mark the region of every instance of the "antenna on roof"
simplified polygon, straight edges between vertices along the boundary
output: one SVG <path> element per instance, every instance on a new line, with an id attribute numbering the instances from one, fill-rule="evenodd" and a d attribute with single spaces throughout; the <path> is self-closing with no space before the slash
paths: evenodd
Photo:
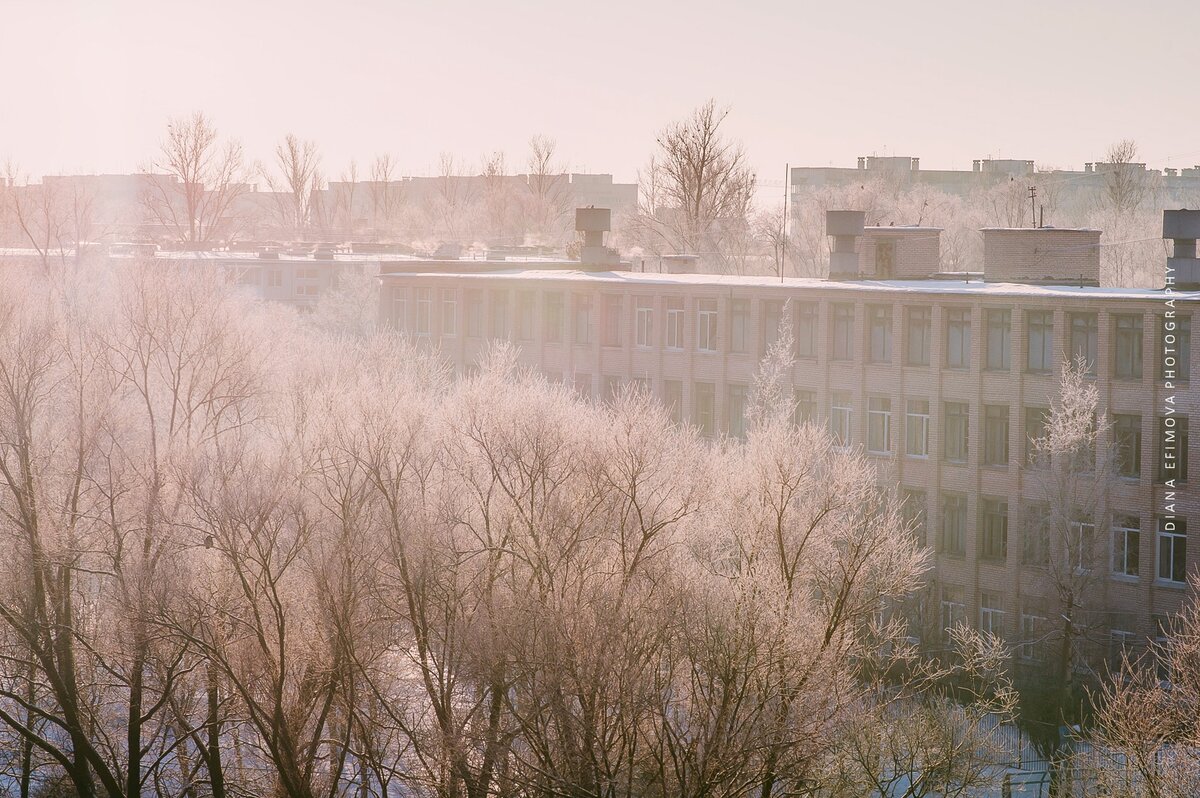
<path id="1" fill-rule="evenodd" d="M 1036 227 L 1037 217 L 1037 211 L 1036 202 L 1037 190 L 1035 186 L 1029 186 L 1029 196 L 1031 203 L 1031 226 Z"/>

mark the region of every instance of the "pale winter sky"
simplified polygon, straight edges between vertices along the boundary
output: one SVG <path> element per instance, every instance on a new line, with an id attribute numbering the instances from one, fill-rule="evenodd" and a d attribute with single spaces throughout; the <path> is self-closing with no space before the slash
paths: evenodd
<path id="1" fill-rule="evenodd" d="M 429 174 L 444 150 L 475 166 L 486 151 L 505 150 L 512 170 L 519 171 L 530 135 L 543 132 L 558 139 L 560 154 L 572 169 L 610 172 L 631 180 L 653 149 L 656 132 L 711 96 L 734 107 L 727 129 L 743 140 L 762 179 L 782 180 L 784 164 L 851 166 L 859 154 L 919 155 L 925 168 L 969 168 L 973 157 L 1017 157 L 1066 168 L 1101 158 L 1110 141 L 1133 137 L 1152 167 L 1200 164 L 1200 100 L 1196 81 L 1200 3 L 1188 0 L 822 2 L 727 2 L 654 0 L 461 2 L 218 0 L 185 3 L 167 0 L 0 0 L 0 160 L 10 159 L 28 173 L 133 172 L 153 150 L 168 117 L 204 109 L 223 131 L 241 138 L 251 158 L 268 159 L 274 142 L 290 131 L 320 143 L 326 175 L 336 177 L 353 157 L 364 167 L 377 152 L 392 151 L 404 173 Z"/>

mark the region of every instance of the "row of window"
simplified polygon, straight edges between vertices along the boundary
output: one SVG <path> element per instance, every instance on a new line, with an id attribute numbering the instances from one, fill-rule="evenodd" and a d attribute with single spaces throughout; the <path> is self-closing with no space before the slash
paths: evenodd
<path id="1" fill-rule="evenodd" d="M 721 352 L 723 332 L 728 335 L 728 352 L 750 354 L 759 338 L 763 353 L 776 341 L 787 306 L 783 300 L 762 300 L 762 332 L 757 337 L 752 325 L 751 299 L 730 299 L 727 328 L 722 328 L 717 299 L 708 298 L 695 302 L 696 350 L 703 352 Z M 510 312 L 510 290 L 492 290 L 485 323 L 484 290 L 467 289 L 467 337 L 514 337 L 520 341 L 534 341 L 537 294 L 531 290 L 515 292 L 515 308 Z M 633 345 L 644 349 L 660 345 L 669 350 L 685 349 L 685 307 L 683 296 L 666 297 L 660 323 L 654 297 L 633 297 Z M 596 311 L 591 294 L 571 294 L 570 314 L 562 292 L 542 293 L 542 341 L 563 344 L 565 322 L 571 320 L 570 341 L 578 345 L 592 345 Z M 1113 314 L 1112 373 L 1119 379 L 1140 380 L 1143 374 L 1144 320 L 1142 314 Z M 1190 317 L 1162 318 L 1159 331 L 1158 379 L 1187 381 L 1190 369 Z M 1055 362 L 1054 311 L 1026 311 L 1024 369 L 1038 374 L 1053 371 Z M 983 326 L 985 370 L 1006 371 L 1012 369 L 1012 310 L 985 309 Z M 973 311 L 968 308 L 948 308 L 945 313 L 943 366 L 950 369 L 971 368 Z M 1099 360 L 1099 316 L 1095 313 L 1069 313 L 1062 356 L 1086 362 L 1093 373 Z M 903 363 L 910 366 L 930 366 L 933 336 L 931 307 L 906 307 L 903 334 Z M 893 306 L 867 305 L 864 353 L 871 363 L 893 363 Z M 854 304 L 832 303 L 829 313 L 829 357 L 834 361 L 849 361 L 855 358 L 856 325 Z M 798 302 L 793 311 L 794 354 L 799 358 L 818 357 L 820 308 L 817 302 Z M 625 297 L 604 294 L 601 298 L 601 345 L 616 347 L 623 346 L 621 322 Z M 414 289 L 414 331 L 420 335 L 433 334 L 434 288 Z M 439 335 L 457 335 L 457 291 L 441 288 L 437 294 L 441 306 Z M 406 290 L 394 289 L 394 317 L 401 328 L 408 327 Z"/>

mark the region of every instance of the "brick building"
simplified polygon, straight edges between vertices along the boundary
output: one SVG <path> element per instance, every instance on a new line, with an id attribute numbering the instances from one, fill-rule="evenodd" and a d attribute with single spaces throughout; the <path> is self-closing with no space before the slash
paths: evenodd
<path id="1" fill-rule="evenodd" d="M 1186 595 L 1186 577 L 1200 568 L 1200 548 L 1189 540 L 1200 532 L 1200 495 L 1187 483 L 1188 418 L 1200 417 L 1200 394 L 1187 381 L 1200 366 L 1190 347 L 1192 310 L 1200 310 L 1200 292 L 1096 286 L 1098 231 L 1041 229 L 985 231 L 983 274 L 937 275 L 937 230 L 868 228 L 857 231 L 858 267 L 829 280 L 587 270 L 578 263 L 384 263 L 381 281 L 381 318 L 443 354 L 460 370 L 470 369 L 489 339 L 512 340 L 526 363 L 598 400 L 632 381 L 659 395 L 677 420 L 693 423 L 703 436 L 744 435 L 747 398 L 757 366 L 789 313 L 795 339 L 794 410 L 797 420 L 824 423 L 842 444 L 862 450 L 877 464 L 882 482 L 897 485 L 935 560 L 929 622 L 939 626 L 966 620 L 1007 636 L 1023 661 L 1043 658 L 1037 644 L 1054 623 L 1037 535 L 1045 514 L 1046 472 L 1027 457 L 1058 384 L 1062 358 L 1082 355 L 1091 363 L 1115 458 L 1114 472 L 1093 509 L 1078 518 L 1078 536 L 1090 542 L 1088 601 L 1093 641 L 1100 650 L 1156 640 Z M 1162 358 L 1164 321 L 1175 321 L 1180 361 L 1172 375 Z M 1165 450 L 1178 455 L 1174 473 L 1162 466 Z M 895 250 L 880 258 L 879 241 L 895 241 Z"/>

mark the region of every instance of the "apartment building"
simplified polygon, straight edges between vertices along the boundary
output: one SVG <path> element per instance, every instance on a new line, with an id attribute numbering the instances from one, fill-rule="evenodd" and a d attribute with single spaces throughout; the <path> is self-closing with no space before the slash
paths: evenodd
<path id="1" fill-rule="evenodd" d="M 385 263 L 381 280 L 381 318 L 447 357 L 460 371 L 470 370 L 489 339 L 513 341 L 527 364 L 599 401 L 633 381 L 661 398 L 677 421 L 691 423 L 706 437 L 745 435 L 747 399 L 758 364 L 788 318 L 794 337 L 794 417 L 826 425 L 840 445 L 862 451 L 878 465 L 881 482 L 897 484 L 920 535 L 934 553 L 932 617 L 922 621 L 940 627 L 967 621 L 1013 640 L 1022 661 L 1047 657 L 1039 643 L 1057 622 L 1046 569 L 1047 470 L 1031 457 L 1030 439 L 1041 436 L 1064 358 L 1084 358 L 1099 394 L 1115 464 L 1098 500 L 1079 514 L 1080 572 L 1092 573 L 1084 603 L 1095 647 L 1122 647 L 1160 640 L 1187 593 L 1187 577 L 1200 567 L 1200 495 L 1188 481 L 1188 464 L 1197 454 L 1188 435 L 1188 421 L 1200 417 L 1200 396 L 1189 379 L 1200 367 L 1191 346 L 1193 324 L 1200 321 L 1200 285 L 1138 289 L 1099 287 L 1098 230 L 983 230 L 986 255 L 981 274 L 937 275 L 937 230 L 868 228 L 852 215 L 828 221 L 835 242 L 831 279 L 789 279 L 597 270 L 575 263 Z"/>

